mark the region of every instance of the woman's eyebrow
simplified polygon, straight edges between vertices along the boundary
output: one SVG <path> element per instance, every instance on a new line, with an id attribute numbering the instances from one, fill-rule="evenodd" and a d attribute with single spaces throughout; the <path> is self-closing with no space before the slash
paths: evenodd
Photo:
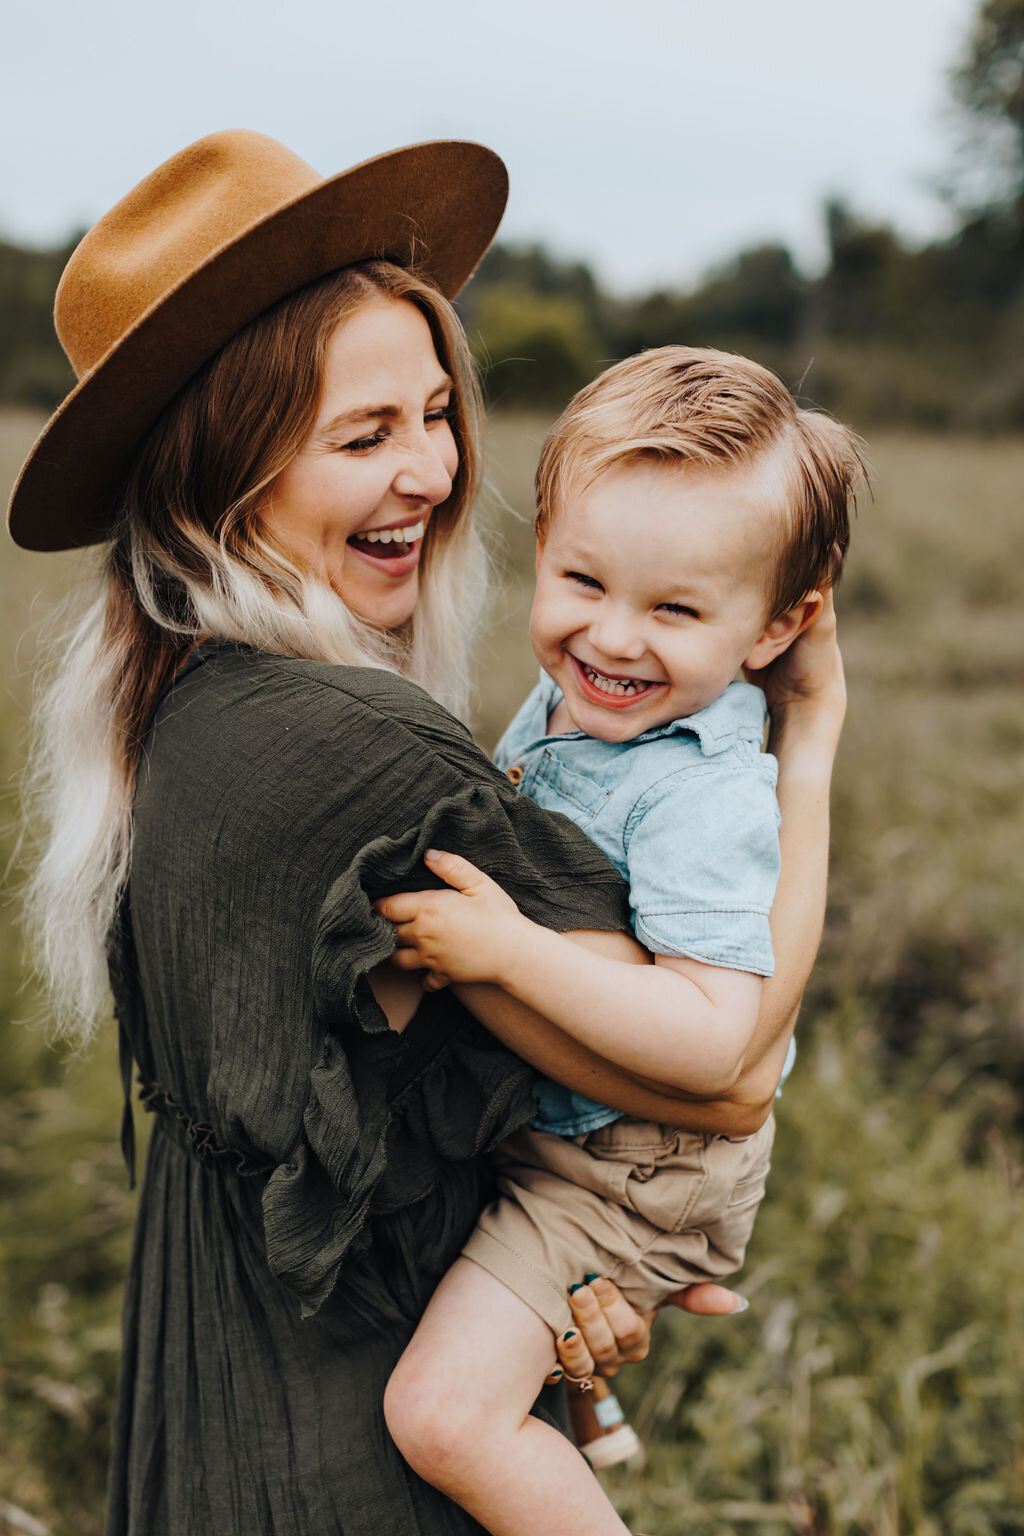
<path id="1" fill-rule="evenodd" d="M 318 430 L 326 436 L 355 423 L 371 419 L 394 419 L 402 415 L 402 408 L 395 405 L 377 405 L 368 404 L 355 406 L 334 416 Z M 432 401 L 436 396 L 453 388 L 453 380 L 446 374 L 440 377 L 426 398 Z"/>

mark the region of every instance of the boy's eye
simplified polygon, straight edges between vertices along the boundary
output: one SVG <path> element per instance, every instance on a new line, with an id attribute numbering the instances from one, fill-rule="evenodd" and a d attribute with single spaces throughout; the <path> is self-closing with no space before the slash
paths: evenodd
<path id="1" fill-rule="evenodd" d="M 565 578 L 591 590 L 602 591 L 601 583 L 594 578 L 582 573 L 575 571 L 565 571 Z"/>
<path id="2" fill-rule="evenodd" d="M 671 603 L 659 604 L 659 611 L 666 612 L 674 616 L 683 616 L 696 619 L 700 616 L 698 612 L 691 607 L 684 605 Z"/>

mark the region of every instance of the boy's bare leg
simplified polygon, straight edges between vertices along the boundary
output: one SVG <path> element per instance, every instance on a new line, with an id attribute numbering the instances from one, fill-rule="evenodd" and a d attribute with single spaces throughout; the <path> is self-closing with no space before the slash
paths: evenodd
<path id="1" fill-rule="evenodd" d="M 460 1257 L 442 1281 L 389 1382 L 384 1405 L 388 1426 L 403 1456 L 418 1473 L 475 1517 L 494 1536 L 630 1536 L 585 1461 L 560 1432 L 530 1416 L 529 1411 L 554 1359 L 551 1331 L 530 1308 L 478 1265 Z"/>

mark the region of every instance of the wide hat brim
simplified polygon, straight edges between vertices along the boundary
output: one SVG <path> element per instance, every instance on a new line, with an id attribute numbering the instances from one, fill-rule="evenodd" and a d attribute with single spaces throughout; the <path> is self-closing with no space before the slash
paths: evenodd
<path id="1" fill-rule="evenodd" d="M 205 259 L 147 310 L 80 381 L 48 422 L 23 467 L 8 506 L 8 528 L 15 542 L 28 550 L 53 551 L 95 544 L 110 537 L 116 510 L 112 503 L 134 448 L 179 390 L 232 336 L 274 302 L 337 269 L 365 259 L 384 258 L 414 268 L 452 299 L 471 275 L 493 239 L 507 201 L 507 174 L 500 158 L 481 145 L 463 141 L 435 141 L 402 148 L 357 165 L 276 208 Z"/>

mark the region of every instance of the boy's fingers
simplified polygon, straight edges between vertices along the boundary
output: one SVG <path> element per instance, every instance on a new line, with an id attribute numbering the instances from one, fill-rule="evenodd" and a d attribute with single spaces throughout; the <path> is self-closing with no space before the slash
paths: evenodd
<path id="1" fill-rule="evenodd" d="M 401 970 L 422 970 L 429 967 L 430 962 L 422 957 L 417 949 L 411 948 L 397 948 L 389 958 L 390 964 Z"/>
<path id="2" fill-rule="evenodd" d="M 451 984 L 451 978 L 445 974 L 434 971 L 429 971 L 423 980 L 423 984 L 424 990 L 433 992 L 441 990 Z"/>
<path id="3" fill-rule="evenodd" d="M 431 872 L 438 876 L 454 889 L 467 893 L 488 879 L 476 866 L 466 859 L 459 855 L 428 848 L 424 855 L 424 861 Z"/>
<path id="4" fill-rule="evenodd" d="M 422 905 L 422 893 L 402 893 L 375 900 L 374 906 L 378 913 L 393 923 L 407 922 L 415 920 Z"/>

